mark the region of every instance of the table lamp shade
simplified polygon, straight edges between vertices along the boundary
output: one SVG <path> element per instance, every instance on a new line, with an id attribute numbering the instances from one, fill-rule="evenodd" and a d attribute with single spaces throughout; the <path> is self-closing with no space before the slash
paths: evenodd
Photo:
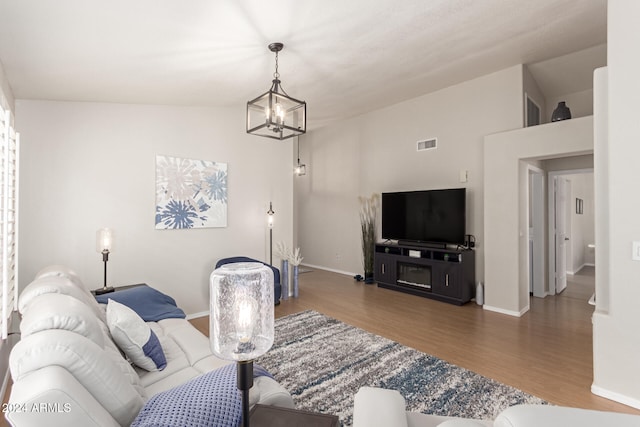
<path id="1" fill-rule="evenodd" d="M 272 269 L 260 263 L 231 263 L 214 270 L 210 277 L 210 346 L 215 355 L 225 360 L 242 361 L 251 360 L 267 352 L 273 344 L 274 336 L 274 281 Z"/>
<path id="2" fill-rule="evenodd" d="M 100 253 L 107 251 L 111 252 L 113 247 L 113 242 L 114 238 L 112 230 L 108 228 L 103 228 L 96 231 L 96 251 Z"/>

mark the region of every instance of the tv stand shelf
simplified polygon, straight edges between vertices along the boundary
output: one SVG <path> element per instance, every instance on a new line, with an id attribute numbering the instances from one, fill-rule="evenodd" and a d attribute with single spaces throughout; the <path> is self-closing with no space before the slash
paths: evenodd
<path id="1" fill-rule="evenodd" d="M 459 305 L 469 302 L 474 293 L 475 271 L 475 251 L 468 249 L 456 250 L 441 248 L 433 248 L 408 244 L 383 243 L 376 245 L 374 279 L 380 287 L 396 290 Z"/>

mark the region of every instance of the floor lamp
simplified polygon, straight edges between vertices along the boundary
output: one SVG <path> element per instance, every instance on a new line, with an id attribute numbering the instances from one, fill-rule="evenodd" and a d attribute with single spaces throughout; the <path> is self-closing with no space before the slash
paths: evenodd
<path id="1" fill-rule="evenodd" d="M 242 392 L 242 427 L 249 427 L 249 391 L 253 384 L 253 360 L 267 352 L 273 344 L 274 336 L 274 279 L 272 269 L 261 263 L 231 263 L 214 270 L 210 277 L 210 344 L 212 352 L 221 359 L 237 361 L 237 388 Z"/>
<path id="2" fill-rule="evenodd" d="M 269 232 L 269 264 L 272 265 L 273 243 L 273 231 L 274 215 L 275 213 L 272 208 L 272 202 L 270 202 L 269 210 L 267 212 L 267 217 Z"/>

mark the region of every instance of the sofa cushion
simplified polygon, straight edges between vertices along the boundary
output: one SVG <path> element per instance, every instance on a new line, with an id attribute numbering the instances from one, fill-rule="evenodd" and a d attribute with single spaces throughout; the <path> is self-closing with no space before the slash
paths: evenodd
<path id="1" fill-rule="evenodd" d="M 407 427 L 406 408 L 406 403 L 404 398 L 399 392 L 395 390 L 367 387 L 361 387 L 354 397 L 353 426 L 382 427 Z"/>
<path id="2" fill-rule="evenodd" d="M 180 371 L 190 368 L 190 364 L 183 351 L 173 340 L 162 335 L 161 331 L 154 322 L 147 323 L 157 336 L 161 344 L 166 360 L 166 367 L 161 371 L 157 370 L 153 371 L 148 371 L 136 366 L 134 367 L 140 379 L 142 385 L 146 388 L 155 383 Z M 179 385 L 181 383 L 175 383 L 171 386 Z"/>
<path id="3" fill-rule="evenodd" d="M 35 279 L 43 277 L 60 277 L 64 278 L 69 279 L 71 283 L 83 290 L 89 292 L 89 290 L 80 279 L 78 275 L 74 271 L 67 267 L 62 265 L 52 265 L 42 269 L 36 274 Z"/>
<path id="4" fill-rule="evenodd" d="M 487 425 L 472 419 L 454 418 L 455 419 L 450 419 L 439 424 L 438 423 L 438 427 L 484 427 Z"/>
<path id="5" fill-rule="evenodd" d="M 105 346 L 104 351 L 105 355 L 111 360 L 116 368 L 140 396 L 145 402 L 152 393 L 148 393 L 146 389 L 142 384 L 138 375 L 128 360 L 126 360 L 115 346 L 113 347 Z"/>
<path id="6" fill-rule="evenodd" d="M 165 354 L 167 365 L 165 369 L 161 371 L 149 372 L 139 368 L 135 369 L 150 396 L 156 393 L 164 391 L 184 383 L 190 379 L 233 362 L 220 359 L 211 354 L 209 347 L 209 340 L 187 321 L 183 319 L 166 319 L 159 322 L 146 322 L 157 335 Z"/>
<path id="7" fill-rule="evenodd" d="M 604 426 L 627 427 L 635 427 L 640 426 L 640 416 L 636 415 L 557 406 L 543 405 L 520 404 L 508 408 L 501 412 L 495 420 L 494 427 L 535 427 L 539 426 L 552 427 L 579 426 Z"/>
<path id="8" fill-rule="evenodd" d="M 173 340 L 180 348 L 184 353 L 190 365 L 195 365 L 201 360 L 211 355 L 210 340 L 188 322 L 180 319 L 165 319 L 156 323 L 162 330 L 163 335 Z"/>
<path id="9" fill-rule="evenodd" d="M 75 333 L 64 330 L 45 330 L 23 338 L 16 344 L 10 355 L 10 366 L 13 383 L 18 383 L 26 376 L 36 374 L 51 366 L 59 366 L 70 372 L 95 400 L 101 403 L 104 407 L 120 425 L 129 425 L 143 406 L 144 400 L 128 379 L 123 376 L 106 351 L 90 340 Z"/>
<path id="10" fill-rule="evenodd" d="M 77 333 L 90 339 L 100 347 L 104 347 L 104 334 L 99 321 L 89 307 L 77 299 L 65 294 L 43 294 L 31 302 L 28 314 L 24 316 L 20 324 L 21 333 L 23 338 L 39 331 L 51 329 L 62 329 Z"/>
<path id="11" fill-rule="evenodd" d="M 87 305 L 97 317 L 101 321 L 106 321 L 104 312 L 91 294 L 85 290 L 73 284 L 69 278 L 53 275 L 48 275 L 36 279 L 29 284 L 21 293 L 18 301 L 18 306 L 20 313 L 24 315 L 28 309 L 31 302 L 42 295 L 52 293 L 64 294 L 73 297 Z"/>
<path id="12" fill-rule="evenodd" d="M 157 336 L 145 322 L 130 308 L 113 300 L 109 300 L 106 312 L 107 320 L 107 324 L 114 340 L 119 347 L 131 360 L 136 365 L 148 371 L 163 370 L 167 364 L 164 353 Z"/>

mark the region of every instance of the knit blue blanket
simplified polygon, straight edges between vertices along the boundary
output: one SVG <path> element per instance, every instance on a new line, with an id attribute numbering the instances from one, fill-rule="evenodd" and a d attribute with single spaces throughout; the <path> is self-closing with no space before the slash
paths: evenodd
<path id="1" fill-rule="evenodd" d="M 241 393 L 237 388 L 237 364 L 230 364 L 195 378 L 186 383 L 155 395 L 146 403 L 130 427 L 171 427 L 182 426 L 205 427 L 239 427 L 242 417 L 242 406 Z M 254 378 L 261 376 L 273 377 L 263 368 L 254 364 Z"/>
<path id="2" fill-rule="evenodd" d="M 95 297 L 98 302 L 102 304 L 107 304 L 109 299 L 111 299 L 125 305 L 134 310 L 145 322 L 152 321 L 157 321 L 168 318 L 185 318 L 186 316 L 183 310 L 177 307 L 175 300 L 171 297 L 147 285 L 142 285 L 136 287 L 122 290 L 115 292 L 99 295 Z"/>

